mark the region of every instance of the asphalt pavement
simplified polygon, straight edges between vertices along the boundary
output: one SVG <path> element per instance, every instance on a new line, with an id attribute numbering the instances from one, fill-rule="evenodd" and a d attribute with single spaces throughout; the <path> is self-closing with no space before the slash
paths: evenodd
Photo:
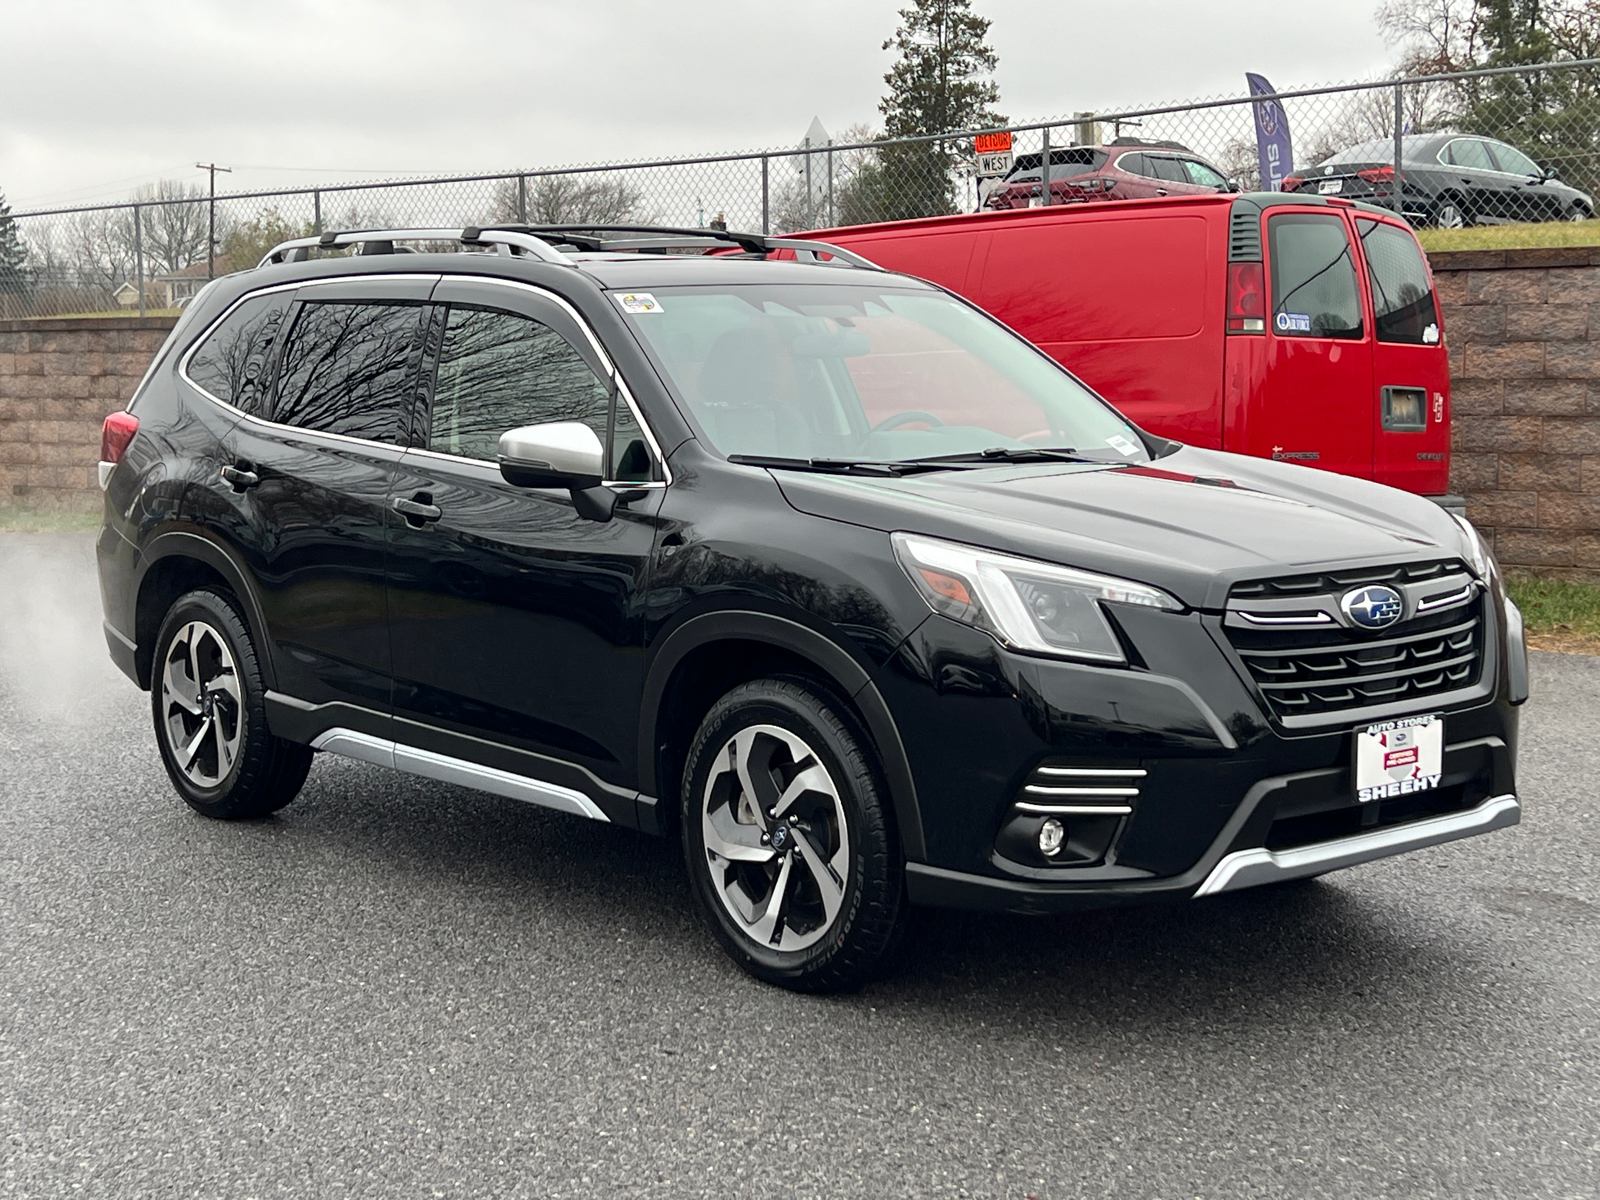
<path id="1" fill-rule="evenodd" d="M 8 1197 L 1027 1197 L 1595 1197 L 1600 1183 L 1600 659 L 1535 653 L 1521 760 L 1521 827 L 1288 886 L 1176 905 L 1046 920 L 923 913 L 896 973 L 853 997 L 803 998 L 749 980 L 696 921 L 677 846 L 506 800 L 323 755 L 298 800 L 272 820 L 211 823 L 184 808 L 164 776 L 151 735 L 148 701 L 105 658 L 89 535 L 0 535 L 0 1195 Z"/>

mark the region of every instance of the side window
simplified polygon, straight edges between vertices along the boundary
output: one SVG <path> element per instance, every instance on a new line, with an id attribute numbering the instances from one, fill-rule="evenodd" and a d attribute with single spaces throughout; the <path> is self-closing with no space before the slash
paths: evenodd
<path id="1" fill-rule="evenodd" d="M 190 381 L 204 391 L 252 416 L 265 417 L 273 355 L 292 296 L 288 291 L 247 298 L 210 332 L 190 358 L 185 372 Z"/>
<path id="2" fill-rule="evenodd" d="M 1149 177 L 1153 177 L 1153 173 L 1144 154 L 1135 152 L 1121 155 L 1114 164 L 1116 168 L 1131 174 Z"/>
<path id="3" fill-rule="evenodd" d="M 287 338 L 273 418 L 277 423 L 397 445 L 403 444 L 409 424 L 413 391 L 410 385 L 419 359 L 423 306 L 380 302 L 305 303 Z"/>
<path id="4" fill-rule="evenodd" d="M 1273 304 L 1272 328 L 1279 336 L 1360 339 L 1363 335 L 1363 321 L 1357 277 L 1344 221 L 1339 216 L 1303 213 L 1289 213 L 1270 216 L 1268 226 Z"/>
<path id="5" fill-rule="evenodd" d="M 529 317 L 502 311 L 456 306 L 449 310 L 436 374 L 428 446 L 432 451 L 495 462 L 501 434 L 519 426 L 561 421 L 583 421 L 604 441 L 611 436 L 609 479 L 643 481 L 651 478 L 652 464 L 643 435 L 626 404 L 619 404 L 612 422 L 612 387 L 596 375 L 560 333 Z"/>
<path id="6" fill-rule="evenodd" d="M 1541 168 L 1530 158 L 1519 150 L 1504 143 L 1493 142 L 1485 144 L 1491 152 L 1501 172 L 1525 176 L 1537 176 L 1542 174 Z"/>
<path id="7" fill-rule="evenodd" d="M 1181 183 L 1188 183 L 1189 179 L 1180 162 L 1174 158 L 1160 156 L 1146 155 L 1147 161 L 1154 169 L 1145 173 L 1152 174 L 1160 180 Z"/>
<path id="8" fill-rule="evenodd" d="M 1469 138 L 1461 138 L 1451 143 L 1450 152 L 1452 162 L 1456 165 L 1472 169 L 1492 171 L 1499 169 L 1490 157 L 1486 146 L 1481 140 Z"/>
<path id="9" fill-rule="evenodd" d="M 1187 172 L 1189 181 L 1198 185 L 1213 187 L 1220 189 L 1227 187 L 1227 180 L 1219 173 L 1207 165 L 1196 160 L 1183 160 L 1183 165 Z"/>
<path id="10" fill-rule="evenodd" d="M 1419 248 L 1411 233 L 1388 224 L 1364 219 L 1357 223 L 1372 285 L 1377 340 L 1384 342 L 1434 345 L 1440 340 L 1437 310 L 1431 281 Z"/>

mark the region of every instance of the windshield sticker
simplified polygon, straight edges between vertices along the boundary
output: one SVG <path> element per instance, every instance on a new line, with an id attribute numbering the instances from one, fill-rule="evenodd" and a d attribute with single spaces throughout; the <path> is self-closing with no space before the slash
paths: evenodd
<path id="1" fill-rule="evenodd" d="M 1299 333 L 1311 333 L 1311 320 L 1309 314 L 1278 312 L 1275 317 L 1275 328 L 1282 333 L 1294 332 Z"/>
<path id="2" fill-rule="evenodd" d="M 1138 453 L 1139 448 L 1135 443 L 1121 435 L 1114 435 L 1106 439 L 1106 443 L 1126 457 L 1132 457 Z"/>
<path id="3" fill-rule="evenodd" d="M 1439 330 L 1437 324 L 1429 324 L 1424 329 L 1422 333 L 1422 343 L 1430 345 L 1437 344 L 1440 339 Z"/>
<path id="4" fill-rule="evenodd" d="M 661 313 L 665 311 L 654 296 L 648 293 L 628 293 L 618 295 L 617 298 L 624 311 L 631 314 Z"/>

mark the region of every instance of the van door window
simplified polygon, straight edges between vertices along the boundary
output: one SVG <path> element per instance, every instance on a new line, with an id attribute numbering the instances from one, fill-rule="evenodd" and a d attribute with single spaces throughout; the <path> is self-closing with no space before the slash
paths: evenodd
<path id="1" fill-rule="evenodd" d="M 1303 213 L 1288 213 L 1271 216 L 1268 223 L 1273 303 L 1272 329 L 1278 336 L 1353 339 L 1363 338 L 1363 318 L 1356 273 L 1344 221 L 1339 216 Z"/>
<path id="2" fill-rule="evenodd" d="M 410 384 L 420 360 L 423 305 L 386 302 L 325 302 L 304 304 L 287 339 L 273 419 L 284 424 L 394 445 L 403 445 L 410 422 L 412 391 Z"/>
<path id="3" fill-rule="evenodd" d="M 1431 280 L 1415 238 L 1407 231 L 1383 222 L 1361 219 L 1358 228 L 1371 281 L 1377 340 L 1381 342 L 1434 345 L 1441 341 L 1436 303 Z"/>

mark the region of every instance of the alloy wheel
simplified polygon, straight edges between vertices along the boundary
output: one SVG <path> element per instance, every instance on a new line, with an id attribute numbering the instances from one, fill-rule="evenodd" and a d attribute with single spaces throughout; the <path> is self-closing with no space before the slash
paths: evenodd
<path id="1" fill-rule="evenodd" d="M 161 724 L 175 765 L 193 785 L 203 789 L 216 788 L 228 776 L 238 757 L 244 726 L 242 695 L 234 657 L 221 633 L 204 621 L 191 621 L 180 628 L 167 648 L 160 676 Z"/>
<path id="2" fill-rule="evenodd" d="M 799 736 L 775 725 L 761 724 L 741 728 L 718 751 L 703 792 L 701 807 L 702 838 L 713 889 L 725 910 L 747 937 L 766 949 L 783 952 L 804 950 L 820 941 L 834 925 L 846 895 L 851 854 L 850 837 L 839 787 L 814 750 Z"/>
<path id="3" fill-rule="evenodd" d="M 1442 228 L 1463 228 L 1465 224 L 1465 219 L 1459 207 L 1453 202 L 1447 201 L 1438 208 L 1435 218 L 1436 226 Z"/>

